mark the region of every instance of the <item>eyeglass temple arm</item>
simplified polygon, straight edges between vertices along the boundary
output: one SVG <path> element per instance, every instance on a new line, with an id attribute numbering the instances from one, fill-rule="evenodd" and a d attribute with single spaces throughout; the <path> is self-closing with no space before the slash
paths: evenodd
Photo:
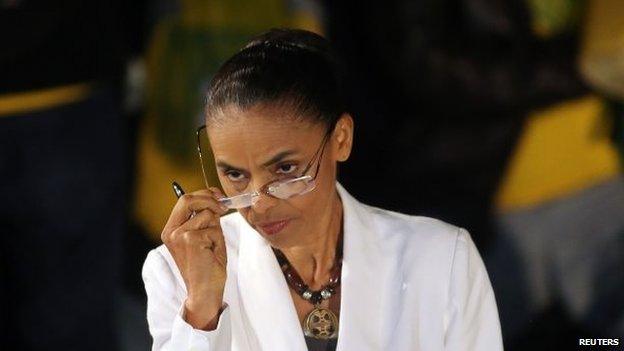
<path id="1" fill-rule="evenodd" d="M 302 175 L 305 175 L 313 165 L 315 160 L 318 154 L 319 155 L 320 153 L 319 161 L 319 165 L 316 169 L 313 179 L 315 179 L 318 174 L 320 167 L 320 161 L 321 161 L 325 146 L 326 146 L 327 140 L 331 134 L 332 128 L 330 128 L 326 133 L 323 139 L 321 148 L 317 149 L 311 161 L 302 173 Z"/>
<path id="2" fill-rule="evenodd" d="M 205 185 L 207 189 L 209 187 L 205 170 L 204 165 L 203 159 L 200 142 L 200 134 L 202 130 L 206 128 L 206 125 L 201 125 L 201 126 L 197 128 L 196 132 L 197 144 L 197 150 L 199 157 L 202 174 Z"/>

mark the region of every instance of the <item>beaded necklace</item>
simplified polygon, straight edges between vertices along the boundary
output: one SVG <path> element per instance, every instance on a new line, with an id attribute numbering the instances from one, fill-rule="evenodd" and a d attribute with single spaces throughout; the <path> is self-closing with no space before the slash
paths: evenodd
<path id="1" fill-rule="evenodd" d="M 289 286 L 299 295 L 304 299 L 312 303 L 315 307 L 304 319 L 303 327 L 305 335 L 311 337 L 318 339 L 329 339 L 336 338 L 338 333 L 338 319 L 334 312 L 329 309 L 320 306 L 321 302 L 330 298 L 336 291 L 340 283 L 343 253 L 342 244 L 342 233 L 338 240 L 334 262 L 330 272 L 330 277 L 328 283 L 316 291 L 310 289 L 293 267 L 292 267 L 283 253 L 279 250 L 273 249 L 279 264 Z"/>

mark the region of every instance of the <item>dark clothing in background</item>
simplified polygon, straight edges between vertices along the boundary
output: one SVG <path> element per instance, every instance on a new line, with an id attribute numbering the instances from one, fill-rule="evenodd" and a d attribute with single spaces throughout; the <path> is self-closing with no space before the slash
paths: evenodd
<path id="1" fill-rule="evenodd" d="M 0 238 L 2 286 L 0 346 L 7 350 L 117 350 L 114 319 L 116 297 L 120 288 L 120 260 L 125 218 L 124 132 L 119 112 L 109 90 L 101 90 L 88 100 L 45 111 L 0 118 L 0 191 L 3 195 L 0 205 L 0 226 L 3 232 Z"/>
<path id="2" fill-rule="evenodd" d="M 87 97 L 61 103 L 53 103 L 33 110 L 23 105 L 17 112 L 0 114 L 0 191 L 3 195 L 0 205 L 0 227 L 2 231 L 0 246 L 0 350 L 117 350 L 119 346 L 116 307 L 122 282 L 121 271 L 122 244 L 124 239 L 128 198 L 127 123 L 120 110 L 120 84 L 130 48 L 138 42 L 140 22 L 127 26 L 134 13 L 123 1 L 38 1 L 0 1 L 0 99 L 11 93 L 31 94 L 43 89 L 62 87 L 76 83 L 87 83 L 91 90 Z"/>
<path id="3" fill-rule="evenodd" d="M 469 229 L 479 247 L 483 249 L 493 233 L 491 222 L 492 201 L 527 112 L 531 109 L 586 92 L 575 71 L 576 33 L 543 41 L 532 34 L 529 15 L 523 0 L 502 1 L 490 0 L 423 0 L 374 2 L 363 6 L 355 2 L 326 2 L 328 35 L 344 62 L 347 99 L 356 122 L 354 147 L 357 151 L 340 171 L 340 180 L 364 202 L 407 213 L 434 216 Z"/>
<path id="4" fill-rule="evenodd" d="M 130 49 L 135 49 L 136 44 L 132 38 L 137 38 L 141 33 L 139 21 L 135 21 L 131 29 L 128 20 L 136 20 L 128 9 L 131 5 L 118 0 L 106 1 L 55 0 L 39 1 L 18 0 L 14 6 L 3 5 L 0 1 L 0 42 L 3 48 L 0 53 L 0 94 L 51 87 L 79 82 L 106 80 L 119 76 L 125 63 L 126 55 Z M 133 32 L 124 33 L 128 29 Z"/>

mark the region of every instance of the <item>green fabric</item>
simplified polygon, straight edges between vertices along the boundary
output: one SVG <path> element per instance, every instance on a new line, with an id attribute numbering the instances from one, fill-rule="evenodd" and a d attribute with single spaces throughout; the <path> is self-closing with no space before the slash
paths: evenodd
<path id="1" fill-rule="evenodd" d="M 578 26 L 579 22 L 585 2 L 584 0 L 528 0 L 528 4 L 531 12 L 533 29 L 535 33 L 543 37 L 550 37 L 555 36 Z"/>
<path id="2" fill-rule="evenodd" d="M 158 67 L 151 66 L 150 76 L 151 82 L 147 105 L 150 117 L 155 119 L 157 145 L 170 160 L 182 167 L 187 166 L 196 161 L 195 148 L 195 129 L 203 123 L 203 109 L 204 95 L 212 76 L 223 62 L 239 50 L 249 39 L 270 28 L 284 25 L 288 17 L 284 0 L 217 0 L 208 2 L 204 0 L 179 0 L 180 14 L 161 21 L 156 28 L 150 59 L 154 62 L 158 63 Z"/>
<path id="3" fill-rule="evenodd" d="M 159 61 L 161 65 L 155 73 L 152 102 L 156 123 L 156 137 L 159 146 L 171 159 L 181 163 L 196 162 L 195 149 L 195 129 L 203 123 L 203 105 L 204 93 L 213 74 L 221 64 L 247 42 L 254 33 L 238 31 L 231 29 L 208 30 L 193 28 L 186 28 L 178 24 L 171 24 L 167 30 L 165 41 L 165 48 Z"/>

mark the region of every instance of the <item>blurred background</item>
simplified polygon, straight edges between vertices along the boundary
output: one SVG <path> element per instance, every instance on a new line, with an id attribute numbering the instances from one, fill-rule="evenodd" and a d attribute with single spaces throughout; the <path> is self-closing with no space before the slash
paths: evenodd
<path id="1" fill-rule="evenodd" d="M 316 31 L 330 39 L 343 62 L 349 106 L 357 123 L 353 157 L 340 170 L 339 179 L 359 201 L 406 213 L 436 217 L 469 229 L 484 259 L 497 297 L 506 350 L 573 349 L 579 338 L 624 338 L 624 180 L 621 174 L 624 145 L 624 0 L 418 0 L 408 1 L 220 0 L 58 1 L 0 0 L 0 237 L 0 348 L 7 350 L 148 350 L 151 342 L 145 318 L 145 297 L 140 271 L 147 252 L 158 245 L 160 233 L 176 200 L 170 185 L 174 178 L 190 191 L 203 187 L 194 144 L 196 127 L 202 123 L 202 95 L 217 67 L 252 37 L 272 27 L 295 27 Z"/>

